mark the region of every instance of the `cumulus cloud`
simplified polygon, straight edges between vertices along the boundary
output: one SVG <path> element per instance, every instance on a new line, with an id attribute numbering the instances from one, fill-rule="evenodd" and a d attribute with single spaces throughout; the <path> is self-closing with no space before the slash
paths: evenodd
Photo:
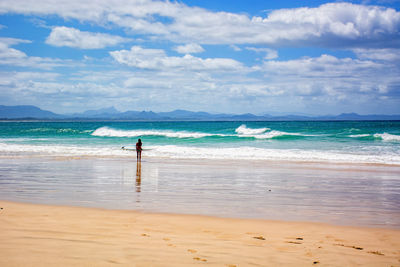
<path id="1" fill-rule="evenodd" d="M 357 5 L 348 3 L 329 3 L 316 8 L 302 8 L 277 10 L 270 13 L 268 17 L 264 19 L 253 19 L 261 23 L 265 23 L 273 25 L 287 25 L 289 26 L 283 34 L 276 33 L 276 38 L 289 41 L 297 41 L 306 40 L 322 44 L 329 46 L 330 41 L 332 46 L 349 45 L 361 46 L 366 45 L 373 45 L 377 42 L 383 46 L 385 41 L 389 45 L 399 44 L 400 13 L 393 9 L 374 6 Z"/>
<path id="2" fill-rule="evenodd" d="M 77 48 L 88 49 L 99 49 L 104 48 L 110 46 L 114 46 L 120 43 L 132 41 L 129 39 L 118 36 L 108 34 L 100 33 L 96 33 L 81 31 L 76 28 L 63 27 L 54 27 L 46 40 L 46 43 L 51 45 L 58 46 L 64 46 Z"/>
<path id="3" fill-rule="evenodd" d="M 337 100 L 346 99 L 368 95 L 370 100 L 385 95 L 397 96 L 400 82 L 400 76 L 398 76 L 400 69 L 398 65 L 394 64 L 381 63 L 368 60 L 364 60 L 348 58 L 339 58 L 328 55 L 321 55 L 320 57 L 312 58 L 307 58 L 285 61 L 265 61 L 259 70 L 265 73 L 265 76 L 269 78 L 269 84 L 273 86 L 278 86 L 286 92 L 296 95 L 314 97 L 329 97 Z"/>
<path id="4" fill-rule="evenodd" d="M 278 58 L 278 52 L 275 50 L 268 48 L 260 48 L 250 47 L 246 47 L 247 50 L 254 51 L 258 53 L 265 53 L 264 59 L 268 60 Z"/>
<path id="5" fill-rule="evenodd" d="M 353 49 L 354 53 L 356 54 L 358 58 L 363 59 L 375 60 L 382 61 L 395 61 L 399 62 L 400 60 L 400 49 Z"/>
<path id="6" fill-rule="evenodd" d="M 381 98 L 395 99 L 399 97 L 400 87 L 399 66 L 393 63 L 347 58 L 340 58 L 329 55 L 285 61 L 269 60 L 253 68 L 251 75 L 246 72 L 238 72 L 219 75 L 216 71 L 204 67 L 198 72 L 199 67 L 188 69 L 187 64 L 179 61 L 179 67 L 171 67 L 162 61 L 170 59 L 162 49 L 147 49 L 140 47 L 133 48 L 116 54 L 123 65 L 131 66 L 135 69 L 107 71 L 79 71 L 68 76 L 69 82 L 54 74 L 26 73 L 3 73 L 0 80 L 8 83 L 0 85 L 8 90 L 1 90 L 0 96 L 6 94 L 12 94 L 43 98 L 72 103 L 78 99 L 84 100 L 89 98 L 96 102 L 107 104 L 113 103 L 120 109 L 137 109 L 170 110 L 176 107 L 201 110 L 210 110 L 210 106 L 219 107 L 215 110 L 233 112 L 237 111 L 266 110 L 273 106 L 277 110 L 284 108 L 305 108 L 301 105 L 308 105 L 309 110 L 314 108 L 316 113 L 320 113 L 322 108 L 336 106 L 345 101 L 367 103 L 382 104 Z"/>
<path id="7" fill-rule="evenodd" d="M 308 57 L 293 60 L 283 61 L 265 61 L 261 69 L 270 73 L 278 73 L 282 75 L 300 76 L 307 77 L 356 77 L 365 72 L 369 73 L 371 69 L 374 69 L 384 67 L 384 65 L 372 61 L 347 58 L 338 58 L 334 56 L 324 54 L 319 57 L 314 58 Z"/>
<path id="8" fill-rule="evenodd" d="M 271 11 L 264 17 L 250 17 L 246 15 L 226 12 L 214 12 L 195 7 L 189 7 L 179 2 L 142 0 L 120 1 L 102 0 L 96 1 L 96 5 L 78 0 L 59 0 L 56 5 L 53 0 L 40 0 L 33 2 L 29 0 L 19 0 L 18 3 L 12 0 L 5 0 L 0 2 L 0 14 L 9 13 L 47 15 L 57 15 L 66 19 L 76 19 L 80 21 L 88 21 L 102 25 L 113 24 L 130 30 L 132 34 L 147 34 L 181 43 L 216 44 L 256 44 L 298 46 L 311 46 L 316 44 L 327 47 L 351 47 L 370 48 L 376 46 L 389 48 L 400 46 L 400 13 L 391 8 L 347 3 L 330 3 L 312 8 L 304 8 L 282 9 Z M 73 45 L 77 45 L 74 41 L 67 38 Z"/>
<path id="9" fill-rule="evenodd" d="M 198 71 L 204 70 L 225 71 L 237 71 L 244 70 L 244 66 L 238 61 L 228 58 L 210 58 L 204 59 L 192 56 L 188 54 L 182 57 L 170 57 L 166 55 L 164 50 L 158 49 L 146 49 L 139 46 L 134 46 L 129 50 L 112 51 L 110 54 L 118 63 L 127 65 L 133 67 L 144 69 L 169 69 L 173 68 Z"/>
<path id="10" fill-rule="evenodd" d="M 26 40 L 11 38 L 0 38 L 0 65 L 16 66 L 23 67 L 32 67 L 46 69 L 50 69 L 59 66 L 65 65 L 67 63 L 60 60 L 48 58 L 35 57 L 31 57 L 27 55 L 23 52 L 17 49 L 10 47 L 20 43 L 30 43 L 30 41 Z"/>
<path id="11" fill-rule="evenodd" d="M 174 50 L 178 52 L 178 53 L 185 54 L 199 53 L 204 52 L 204 51 L 203 47 L 197 44 L 193 43 L 189 44 L 188 44 L 175 47 Z"/>

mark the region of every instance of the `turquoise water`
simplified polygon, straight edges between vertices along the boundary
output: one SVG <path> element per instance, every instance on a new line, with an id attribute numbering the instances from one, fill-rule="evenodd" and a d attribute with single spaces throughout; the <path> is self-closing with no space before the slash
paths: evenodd
<path id="1" fill-rule="evenodd" d="M 132 152 L 121 150 L 122 146 L 133 148 L 138 138 L 142 139 L 145 149 L 144 157 L 149 157 L 225 159 L 272 160 L 366 163 L 400 164 L 400 121 L 347 121 L 345 122 L 0 122 L 0 153 L 7 154 L 24 153 L 66 155 L 134 156 Z"/>

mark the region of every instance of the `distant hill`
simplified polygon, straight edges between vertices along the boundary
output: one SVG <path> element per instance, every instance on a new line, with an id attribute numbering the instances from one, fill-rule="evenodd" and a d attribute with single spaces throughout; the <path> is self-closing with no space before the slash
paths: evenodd
<path id="1" fill-rule="evenodd" d="M 3 119 L 55 119 L 62 118 L 63 116 L 49 111 L 43 110 L 35 106 L 29 105 L 12 106 L 8 106 L 0 105 L 0 118 Z"/>
<path id="2" fill-rule="evenodd" d="M 115 115 L 121 113 L 114 107 L 108 107 L 110 108 L 106 108 L 95 110 L 88 110 L 82 113 L 77 113 L 70 115 L 73 117 L 106 117 Z"/>
<path id="3" fill-rule="evenodd" d="M 33 119 L 52 120 L 56 119 L 81 120 L 121 120 L 144 121 L 192 120 L 205 121 L 281 121 L 307 121 L 311 120 L 315 121 L 320 120 L 382 120 L 400 120 L 400 115 L 361 115 L 354 113 L 344 113 L 339 115 L 319 116 L 293 115 L 286 115 L 274 116 L 266 114 L 262 115 L 255 115 L 250 113 L 242 114 L 213 114 L 205 112 L 195 112 L 184 110 L 176 110 L 169 112 L 135 111 L 131 111 L 121 112 L 112 107 L 95 110 L 89 110 L 82 113 L 78 113 L 63 115 L 57 114 L 49 111 L 43 110 L 37 107 L 28 105 L 22 106 L 4 106 L 0 105 L 0 119 Z"/>

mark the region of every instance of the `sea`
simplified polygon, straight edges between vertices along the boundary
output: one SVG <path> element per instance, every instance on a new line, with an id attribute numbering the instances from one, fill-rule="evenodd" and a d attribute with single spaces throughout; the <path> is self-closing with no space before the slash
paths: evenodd
<path id="1" fill-rule="evenodd" d="M 78 122 L 0 122 L 0 151 L 3 155 L 23 153 L 39 154 L 80 156 L 84 155 L 111 156 L 131 156 L 132 152 L 120 148 L 134 148 L 138 138 L 142 139 L 145 157 L 205 159 L 273 160 L 315 162 L 358 163 L 370 163 L 394 165 L 400 165 L 400 121 L 312 121 L 252 122 L 248 121 L 222 122 Z"/>
<path id="2" fill-rule="evenodd" d="M 4 121 L 0 123 L 0 200 L 119 209 L 130 209 L 142 211 L 210 215 L 214 216 L 279 220 L 312 221 L 346 225 L 400 228 L 400 121 L 184 121 L 141 122 L 123 121 Z M 135 144 L 140 137 L 143 143 L 142 164 L 136 164 Z"/>

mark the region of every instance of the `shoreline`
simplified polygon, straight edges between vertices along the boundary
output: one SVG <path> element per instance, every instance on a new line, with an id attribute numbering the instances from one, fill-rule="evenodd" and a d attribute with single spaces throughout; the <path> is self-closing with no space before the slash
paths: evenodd
<path id="1" fill-rule="evenodd" d="M 293 160 L 289 159 L 285 160 L 281 159 L 252 159 L 248 158 L 240 159 L 234 158 L 230 159 L 216 158 L 204 158 L 178 157 L 146 156 L 144 152 L 142 155 L 142 162 L 173 162 L 215 164 L 221 163 L 224 164 L 241 164 L 248 163 L 257 165 L 270 164 L 273 166 L 284 165 L 291 165 L 295 166 L 308 167 L 312 166 L 318 169 L 341 169 L 337 167 L 348 167 L 356 169 L 359 168 L 378 167 L 382 168 L 395 169 L 400 173 L 400 164 L 394 163 L 362 162 L 340 162 L 325 160 Z M 136 163 L 136 151 L 129 155 L 78 155 L 80 154 L 72 155 L 50 154 L 40 153 L 19 152 L 14 154 L 0 154 L 0 159 L 18 159 L 43 158 L 53 160 L 108 160 L 131 161 L 132 163 Z M 375 171 L 371 169 L 370 171 Z"/>
<path id="2" fill-rule="evenodd" d="M 19 266 L 23 265 L 40 266 L 81 266 L 85 265 L 108 266 L 116 264 L 142 266 L 163 266 L 167 263 L 171 266 L 183 266 L 201 264 L 216 266 L 278 265 L 293 266 L 315 265 L 330 266 L 400 266 L 400 230 L 349 226 L 340 226 L 321 223 L 276 221 L 270 220 L 223 218 L 199 215 L 190 215 L 138 212 L 131 210 L 109 210 L 105 209 L 20 203 L 0 200 L 0 227 L 2 231 L 0 238 L 0 248 L 3 255 L 0 259 L 0 266 Z"/>
<path id="3" fill-rule="evenodd" d="M 142 154 L 150 159 L 179 160 L 192 160 L 243 161 L 250 162 L 254 161 L 263 162 L 278 162 L 299 164 L 304 163 L 317 164 L 360 165 L 369 165 L 395 167 L 400 167 L 400 158 L 396 155 L 389 157 L 376 154 L 366 154 L 348 153 L 344 151 L 318 150 L 315 149 L 305 150 L 295 148 L 291 149 L 268 148 L 248 146 L 240 147 L 201 147 L 178 145 L 151 145 L 144 148 L 149 150 Z M 136 158 L 136 152 L 120 149 L 127 144 L 120 144 L 101 146 L 94 146 L 59 144 L 51 144 L 52 150 L 46 151 L 50 147 L 46 144 L 24 144 L 2 143 L 3 147 L 0 153 L 6 157 L 20 156 L 43 157 L 71 157 L 94 158 Z M 211 153 L 210 149 L 216 149 Z"/>

